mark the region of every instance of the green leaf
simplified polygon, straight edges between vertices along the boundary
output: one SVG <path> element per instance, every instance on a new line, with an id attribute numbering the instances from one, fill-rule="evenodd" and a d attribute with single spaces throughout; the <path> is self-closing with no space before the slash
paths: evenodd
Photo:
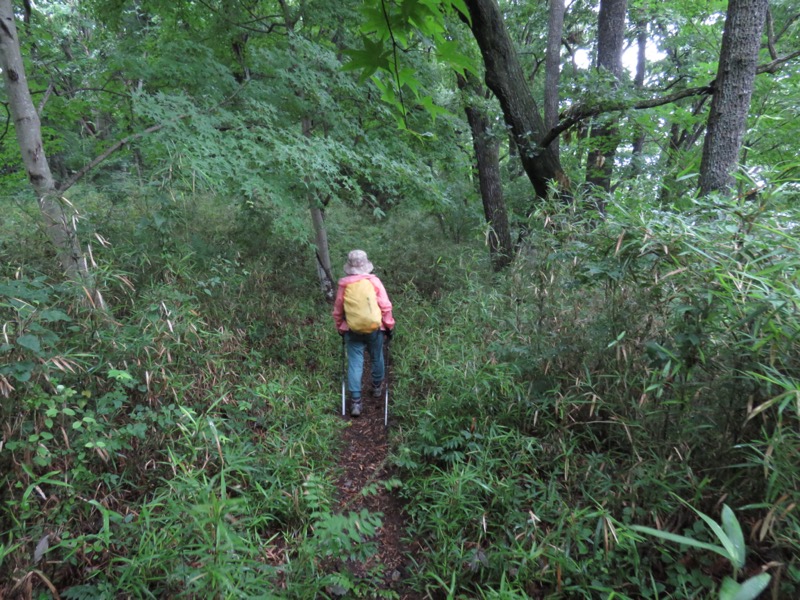
<path id="1" fill-rule="evenodd" d="M 696 548 L 712 551 L 725 557 L 730 558 L 726 550 L 722 547 L 707 543 L 698 541 L 688 537 L 667 532 L 644 526 L 632 525 L 630 529 L 666 540 Z"/>
<path id="2" fill-rule="evenodd" d="M 108 373 L 109 377 L 118 381 L 132 381 L 133 377 L 126 371 L 122 370 L 110 369 Z"/>
<path id="3" fill-rule="evenodd" d="M 26 334 L 17 338 L 17 343 L 21 346 L 30 350 L 36 353 L 40 353 L 41 349 L 40 341 L 38 337 L 30 334 Z"/>
<path id="4" fill-rule="evenodd" d="M 401 21 L 416 26 L 423 33 L 427 35 L 433 35 L 437 32 L 443 30 L 442 17 L 436 6 L 438 2 L 429 3 L 419 0 L 403 0 L 400 17 Z"/>
<path id="5" fill-rule="evenodd" d="M 363 49 L 348 49 L 344 51 L 344 54 L 350 57 L 350 61 L 344 64 L 341 68 L 345 71 L 360 70 L 362 71 L 359 78 L 359 83 L 362 84 L 379 69 L 385 71 L 390 71 L 389 53 L 385 48 L 383 43 L 379 41 L 373 41 L 366 37 L 362 37 Z"/>
<path id="6" fill-rule="evenodd" d="M 472 22 L 471 20 L 471 16 L 467 7 L 464 0 L 444 0 L 445 5 L 449 6 L 450 8 L 458 11 L 462 16 L 466 18 L 469 25 L 471 26 Z"/>
<path id="7" fill-rule="evenodd" d="M 744 567 L 746 550 L 743 533 L 740 525 L 733 511 L 727 505 L 723 505 L 721 516 L 723 529 L 732 543 L 735 558 L 734 565 L 738 568 Z"/>
<path id="8" fill-rule="evenodd" d="M 434 120 L 438 116 L 446 116 L 450 115 L 448 110 L 434 103 L 433 99 L 429 96 L 425 96 L 418 101 L 424 109 L 429 113 Z"/>
<path id="9" fill-rule="evenodd" d="M 361 11 L 364 18 L 360 27 L 361 31 L 365 33 L 388 37 L 389 33 L 384 14 L 381 5 L 368 3 L 364 3 Z"/>
<path id="10" fill-rule="evenodd" d="M 455 41 L 441 41 L 436 47 L 438 57 L 454 70 L 463 75 L 466 70 L 477 76 L 478 70 L 473 60 L 468 56 L 460 51 L 460 44 Z"/>
<path id="11" fill-rule="evenodd" d="M 45 321 L 49 322 L 64 321 L 68 322 L 73 321 L 67 314 L 60 310 L 56 309 L 48 309 L 41 312 L 41 318 Z"/>
<path id="12" fill-rule="evenodd" d="M 734 544 L 719 524 L 710 517 L 701 512 L 696 509 L 692 508 L 706 523 L 724 547 L 725 551 L 722 555 L 727 557 L 736 568 L 741 568 L 744 563 L 743 559 L 740 564 L 737 560 L 736 548 Z"/>
<path id="13" fill-rule="evenodd" d="M 762 573 L 747 580 L 741 584 L 728 577 L 723 580 L 719 597 L 720 600 L 754 600 L 767 586 L 771 578 L 770 574 L 766 573 Z"/>
<path id="14" fill-rule="evenodd" d="M 15 370 L 12 374 L 15 380 L 21 383 L 27 382 L 31 379 L 32 373 L 32 366 L 28 366 L 28 363 L 22 363 L 22 366 L 20 366 L 20 362 L 14 365 Z"/>
<path id="15" fill-rule="evenodd" d="M 411 68 L 408 67 L 401 69 L 397 75 L 397 81 L 400 86 L 406 86 L 413 91 L 415 97 L 417 97 L 419 92 L 420 82 L 416 77 L 416 71 Z"/>

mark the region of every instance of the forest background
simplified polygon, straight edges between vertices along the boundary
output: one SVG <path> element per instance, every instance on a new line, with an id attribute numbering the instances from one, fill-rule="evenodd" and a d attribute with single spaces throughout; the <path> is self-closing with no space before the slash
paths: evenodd
<path id="1" fill-rule="evenodd" d="M 382 514 L 334 512 L 340 432 L 349 422 L 338 417 L 339 341 L 330 320 L 330 293 L 348 249 L 366 249 L 394 302 L 399 329 L 392 349 L 391 477 L 374 482 L 404 501 L 408 538 L 417 542 L 402 588 L 420 598 L 793 598 L 800 588 L 800 431 L 798 179 L 800 12 L 784 0 L 672 1 L 341 0 L 0 1 L 0 42 L 7 118 L 0 147 L 2 202 L 0 309 L 0 596 L 29 598 L 278 597 L 400 597 L 378 569 L 365 576 L 330 567 L 330 557 L 367 558 Z"/>

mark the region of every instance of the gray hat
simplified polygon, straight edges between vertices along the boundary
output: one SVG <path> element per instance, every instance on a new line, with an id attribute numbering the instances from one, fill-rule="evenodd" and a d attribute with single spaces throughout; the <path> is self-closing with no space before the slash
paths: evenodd
<path id="1" fill-rule="evenodd" d="M 352 250 L 348 255 L 347 261 L 344 266 L 344 272 L 348 275 L 368 274 L 372 272 L 374 268 L 372 264 L 368 259 L 366 252 L 362 250 Z"/>

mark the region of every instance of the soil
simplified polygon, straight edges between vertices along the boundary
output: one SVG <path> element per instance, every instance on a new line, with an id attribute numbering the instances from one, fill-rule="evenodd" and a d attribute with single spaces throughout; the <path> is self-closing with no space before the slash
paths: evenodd
<path id="1" fill-rule="evenodd" d="M 407 541 L 404 510 L 402 501 L 381 483 L 393 477 L 392 467 L 387 460 L 389 448 L 388 431 L 384 425 L 385 396 L 377 399 L 371 396 L 371 384 L 368 379 L 369 369 L 369 359 L 365 356 L 362 412 L 360 417 L 349 417 L 349 397 L 347 404 L 347 415 L 342 417 L 350 422 L 343 432 L 342 449 L 339 461 L 341 476 L 336 484 L 339 492 L 337 513 L 357 512 L 364 508 L 373 513 L 382 513 L 382 524 L 376 535 L 377 553 L 365 563 L 344 562 L 344 566 L 357 577 L 367 579 L 379 573 L 375 592 L 388 591 L 384 597 L 412 600 L 422 599 L 427 597 L 407 586 L 408 573 L 414 564 L 414 550 Z M 372 486 L 374 493 L 361 494 L 367 486 Z M 389 392 L 390 426 L 391 424 L 391 386 Z M 391 370 L 388 380 L 391 384 Z"/>

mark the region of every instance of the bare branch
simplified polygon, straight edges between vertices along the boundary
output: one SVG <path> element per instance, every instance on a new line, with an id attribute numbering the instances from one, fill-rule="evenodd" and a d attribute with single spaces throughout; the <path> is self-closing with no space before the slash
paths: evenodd
<path id="1" fill-rule="evenodd" d="M 250 9 L 246 8 L 247 12 L 252 17 L 249 21 L 238 22 L 229 18 L 225 12 L 219 10 L 214 6 L 205 0 L 199 0 L 203 6 L 227 23 L 233 26 L 250 32 L 262 34 L 269 34 L 277 27 L 287 27 L 287 22 L 270 21 L 273 19 L 279 19 L 283 15 L 265 15 L 261 16 L 257 15 Z M 258 27 L 251 24 L 264 24 L 268 22 L 268 28 Z"/>
<path id="2" fill-rule="evenodd" d="M 800 13 L 797 13 L 787 18 L 783 26 L 779 32 L 775 36 L 774 41 L 777 42 L 786 34 L 795 21 L 800 18 Z"/>
<path id="3" fill-rule="evenodd" d="M 767 45 L 769 52 L 770 56 L 773 60 L 777 59 L 777 54 L 774 43 L 775 39 L 774 22 L 771 9 L 767 8 L 766 21 Z"/>

